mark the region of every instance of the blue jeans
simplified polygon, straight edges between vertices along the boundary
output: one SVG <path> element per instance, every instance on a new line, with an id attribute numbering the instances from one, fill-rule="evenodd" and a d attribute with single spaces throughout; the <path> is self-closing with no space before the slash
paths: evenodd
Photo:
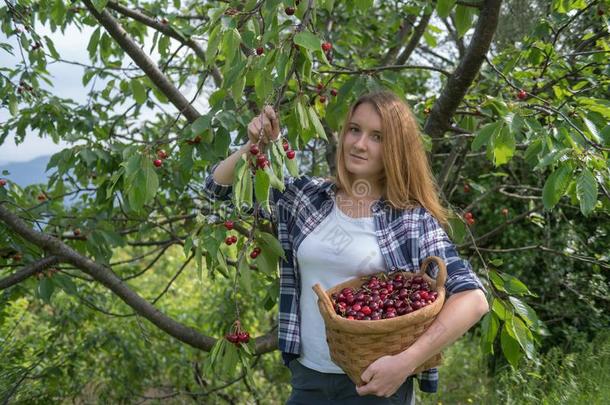
<path id="1" fill-rule="evenodd" d="M 415 398 L 413 384 L 413 377 L 409 377 L 393 396 L 388 398 L 380 397 L 373 395 L 359 396 L 356 390 L 355 385 L 346 374 L 338 374 L 322 373 L 304 366 L 296 359 L 290 361 L 288 365 L 292 375 L 291 381 L 292 391 L 286 405 L 361 405 L 367 404 L 374 405 L 415 405 Z"/>

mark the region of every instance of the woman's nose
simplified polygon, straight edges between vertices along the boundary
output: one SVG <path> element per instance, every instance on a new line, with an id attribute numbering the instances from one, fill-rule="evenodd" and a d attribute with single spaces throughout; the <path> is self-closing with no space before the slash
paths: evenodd
<path id="1" fill-rule="evenodd" d="M 355 144 L 358 148 L 365 149 L 366 149 L 367 144 L 368 140 L 368 136 L 364 135 L 360 137 L 359 138 L 355 143 Z"/>

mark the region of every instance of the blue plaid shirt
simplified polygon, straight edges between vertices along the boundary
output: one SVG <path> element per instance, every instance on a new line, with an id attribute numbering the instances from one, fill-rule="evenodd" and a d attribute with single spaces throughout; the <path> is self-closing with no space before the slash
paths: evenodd
<path id="1" fill-rule="evenodd" d="M 336 187 L 330 180 L 304 175 L 298 178 L 287 176 L 285 180 L 285 190 L 281 192 L 273 187 L 270 194 L 271 214 L 260 208 L 259 215 L 275 224 L 278 232 L 278 238 L 285 252 L 285 260 L 280 261 L 279 340 L 279 345 L 285 364 L 300 355 L 300 325 L 299 306 L 300 288 L 299 271 L 296 253 L 301 242 L 327 217 L 334 205 Z M 386 265 L 386 271 L 418 271 L 423 260 L 429 256 L 439 256 L 445 260 L 448 273 L 446 284 L 447 297 L 458 292 L 479 288 L 485 290 L 467 260 L 460 259 L 455 247 L 438 221 L 425 209 L 421 207 L 404 210 L 393 209 L 383 198 L 373 203 L 372 208 L 376 233 L 382 255 Z M 216 183 L 210 173 L 205 180 L 204 192 L 213 199 L 227 200 L 231 198 L 232 186 Z M 438 384 L 438 369 L 432 368 L 417 375 L 421 391 L 436 392 Z M 435 278 L 438 266 L 430 266 L 428 273 Z M 212 174 L 219 163 L 210 168 Z"/>

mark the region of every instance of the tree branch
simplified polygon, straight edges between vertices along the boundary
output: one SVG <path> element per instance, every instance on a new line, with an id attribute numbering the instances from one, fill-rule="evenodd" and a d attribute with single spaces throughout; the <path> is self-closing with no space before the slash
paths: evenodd
<path id="1" fill-rule="evenodd" d="M 45 269 L 50 266 L 54 265 L 60 262 L 59 257 L 55 256 L 48 256 L 35 262 L 28 264 L 18 271 L 9 276 L 5 278 L 0 280 L 0 290 L 3 290 L 19 283 L 25 280 L 31 276 Z"/>
<path id="2" fill-rule="evenodd" d="M 394 58 L 398 53 L 403 42 L 406 38 L 409 33 L 413 28 L 414 22 L 415 24 L 416 15 L 410 14 L 403 20 L 403 22 L 400 27 L 400 30 L 396 34 L 393 44 L 388 50 L 381 63 L 383 65 L 389 64 Z"/>
<path id="3" fill-rule="evenodd" d="M 486 0 L 483 4 L 472 39 L 464 57 L 454 72 L 449 78 L 440 95 L 433 107 L 430 115 L 424 126 L 424 132 L 434 138 L 441 137 L 449 126 L 449 122 L 480 69 L 482 63 L 489 48 L 497 27 L 501 0 Z"/>
<path id="4" fill-rule="evenodd" d="M 178 322 L 164 314 L 132 290 L 110 269 L 87 258 L 59 240 L 43 233 L 35 231 L 29 227 L 27 223 L 1 205 L 0 206 L 0 219 L 12 230 L 31 243 L 48 252 L 62 260 L 75 266 L 109 289 L 129 306 L 160 329 L 179 340 L 201 350 L 209 351 L 217 340 L 201 334 L 196 330 Z M 263 353 L 274 350 L 277 346 L 277 337 L 266 335 L 255 339 L 255 353 Z"/>
<path id="5" fill-rule="evenodd" d="M 98 20 L 121 47 L 144 72 L 151 80 L 167 97 L 178 110 L 191 122 L 202 116 L 188 101 L 165 75 L 161 71 L 157 66 L 130 36 L 109 12 L 105 10 L 98 12 L 95 8 L 90 0 L 83 0 L 83 2 L 94 17 Z"/>
<path id="6" fill-rule="evenodd" d="M 432 14 L 432 10 L 428 12 L 423 14 L 417 26 L 414 30 L 404 50 L 398 57 L 396 61 L 397 64 L 404 64 L 408 59 L 414 50 L 417 46 L 427 27 Z"/>
<path id="7" fill-rule="evenodd" d="M 178 41 L 184 45 L 192 49 L 201 61 L 206 64 L 205 50 L 201 45 L 191 38 L 185 38 L 172 28 L 169 23 L 164 24 L 138 11 L 130 9 L 113 1 L 109 1 L 107 4 L 108 7 L 118 12 L 152 28 Z M 217 87 L 220 87 L 222 83 L 222 76 L 217 67 L 210 63 L 210 70 L 215 83 Z"/>

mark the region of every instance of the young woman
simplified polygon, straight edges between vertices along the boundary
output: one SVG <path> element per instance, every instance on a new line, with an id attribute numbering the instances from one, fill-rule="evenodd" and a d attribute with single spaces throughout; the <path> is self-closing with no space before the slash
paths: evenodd
<path id="1" fill-rule="evenodd" d="M 259 211 L 277 225 L 279 239 L 286 253 L 286 259 L 280 263 L 279 345 L 285 363 L 292 372 L 292 394 L 287 404 L 414 404 L 413 371 L 426 360 L 459 338 L 489 310 L 481 283 L 468 262 L 460 258 L 443 228 L 446 223 L 446 211 L 441 205 L 416 121 L 408 105 L 391 92 L 378 92 L 361 96 L 349 111 L 339 136 L 336 162 L 337 176 L 329 179 L 305 176 L 287 179 L 285 191 L 272 190 L 272 215 Z M 317 299 L 311 287 L 318 282 L 325 289 L 352 278 L 381 271 L 416 270 L 427 256 L 440 256 L 447 265 L 446 302 L 434 323 L 411 347 L 399 354 L 378 359 L 364 371 L 361 378 L 367 383 L 357 388 L 338 366 L 331 361 L 323 322 L 317 306 Z M 222 199 L 230 198 L 234 167 L 243 152 L 247 154 L 252 143 L 270 141 L 279 138 L 280 128 L 277 116 L 271 107 L 266 107 L 263 113 L 251 121 L 248 127 L 249 142 L 228 158 L 212 167 L 212 174 L 206 180 L 205 190 L 211 196 Z M 417 375 L 421 391 L 435 392 L 438 379 L 436 368 Z M 438 268 L 428 271 L 434 277 Z"/>

